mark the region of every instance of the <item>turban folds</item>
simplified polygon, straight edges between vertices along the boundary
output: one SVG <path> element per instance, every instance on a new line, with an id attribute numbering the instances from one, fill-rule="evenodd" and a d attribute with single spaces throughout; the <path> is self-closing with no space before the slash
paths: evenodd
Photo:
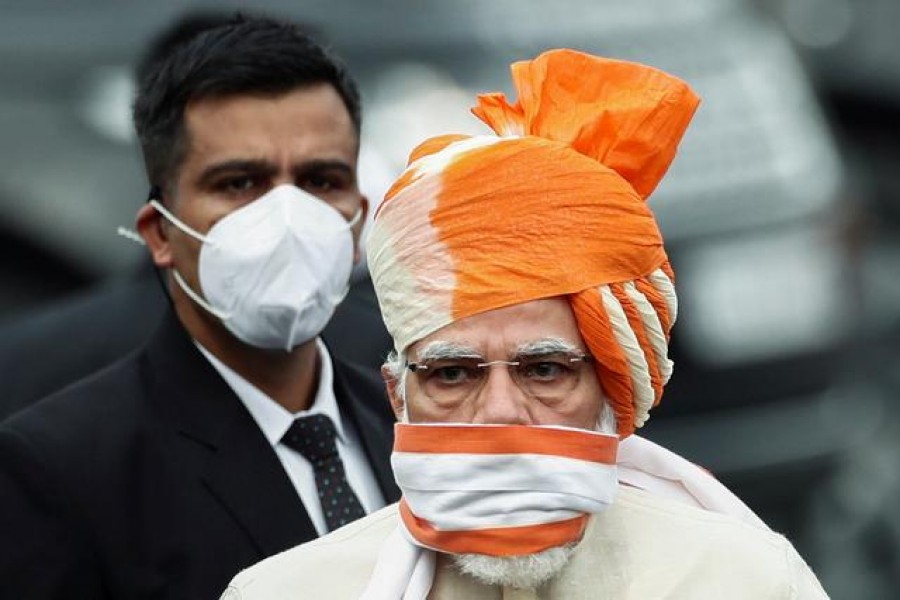
<path id="1" fill-rule="evenodd" d="M 409 166 L 391 188 L 378 211 L 368 245 L 368 259 L 385 322 L 398 351 L 454 321 L 486 311 L 548 297 L 563 296 L 570 302 L 582 335 L 593 357 L 602 390 L 614 407 L 620 435 L 627 435 L 646 421 L 649 409 L 658 402 L 672 369 L 667 353 L 669 333 L 677 312 L 672 273 L 655 219 L 645 201 L 669 167 L 679 142 L 700 100 L 681 80 L 644 65 L 601 58 L 569 50 L 554 50 L 511 66 L 518 99 L 512 104 L 500 93 L 481 95 L 473 112 L 498 135 L 472 136 L 448 135 L 427 140 L 412 152 Z"/>

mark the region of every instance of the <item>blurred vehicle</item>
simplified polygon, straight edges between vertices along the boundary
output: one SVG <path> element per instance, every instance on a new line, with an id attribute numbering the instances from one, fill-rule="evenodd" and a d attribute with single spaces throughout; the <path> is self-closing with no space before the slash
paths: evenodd
<path id="1" fill-rule="evenodd" d="M 900 280 L 900 174 L 896 167 L 900 155 L 900 58 L 897 25 L 900 21 L 900 4 L 893 0 L 840 0 L 824 3 L 811 0 L 759 0 L 759 5 L 782 26 L 802 57 L 840 143 L 850 188 L 854 191 L 853 224 L 848 236 L 854 284 L 859 293 L 861 312 L 849 362 L 854 380 L 863 384 L 878 401 L 875 406 L 862 406 L 861 411 L 876 410 L 862 418 L 874 419 L 878 425 L 840 461 L 837 473 L 815 498 L 809 516 L 810 549 L 809 559 L 819 566 L 823 580 L 834 598 L 894 599 L 900 586 L 900 471 L 896 466 L 900 453 Z M 843 410 L 850 426 L 861 415 L 852 397 Z"/>

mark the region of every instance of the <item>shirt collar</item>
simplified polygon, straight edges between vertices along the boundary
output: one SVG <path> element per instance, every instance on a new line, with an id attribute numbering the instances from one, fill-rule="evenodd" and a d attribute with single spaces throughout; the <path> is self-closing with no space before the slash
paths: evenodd
<path id="1" fill-rule="evenodd" d="M 294 413 L 290 412 L 226 365 L 195 340 L 195 345 L 219 373 L 245 406 L 260 428 L 268 441 L 273 447 L 278 444 L 296 418 L 317 414 L 328 416 L 334 424 L 338 439 L 345 444 L 347 440 L 333 388 L 333 366 L 328 350 L 320 338 L 315 338 L 320 364 L 318 386 L 311 407 L 307 410 Z"/>

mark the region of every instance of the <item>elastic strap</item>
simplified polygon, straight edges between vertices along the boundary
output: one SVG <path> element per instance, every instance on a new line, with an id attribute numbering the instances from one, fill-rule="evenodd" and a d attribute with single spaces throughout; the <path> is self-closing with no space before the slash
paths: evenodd
<path id="1" fill-rule="evenodd" d="M 212 243 L 207 237 L 197 232 L 185 224 L 159 202 L 155 199 L 151 198 L 148 202 L 152 206 L 170 222 L 186 234 L 204 243 Z"/>
<path id="2" fill-rule="evenodd" d="M 360 219 L 362 215 L 362 205 L 357 210 L 352 218 L 348 223 L 348 228 L 353 228 Z"/>
<path id="3" fill-rule="evenodd" d="M 223 321 L 230 318 L 231 314 L 213 307 L 203 298 L 189 287 L 178 272 L 178 271 L 172 268 L 172 273 L 175 280 L 186 294 L 195 302 L 211 314 Z"/>

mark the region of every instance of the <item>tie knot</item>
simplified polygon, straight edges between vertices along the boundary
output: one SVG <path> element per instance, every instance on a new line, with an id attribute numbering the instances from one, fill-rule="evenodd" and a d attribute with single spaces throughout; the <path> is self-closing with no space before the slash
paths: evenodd
<path id="1" fill-rule="evenodd" d="M 295 419 L 282 439 L 283 443 L 301 454 L 314 465 L 337 455 L 335 426 L 330 418 L 324 415 L 317 414 Z"/>

